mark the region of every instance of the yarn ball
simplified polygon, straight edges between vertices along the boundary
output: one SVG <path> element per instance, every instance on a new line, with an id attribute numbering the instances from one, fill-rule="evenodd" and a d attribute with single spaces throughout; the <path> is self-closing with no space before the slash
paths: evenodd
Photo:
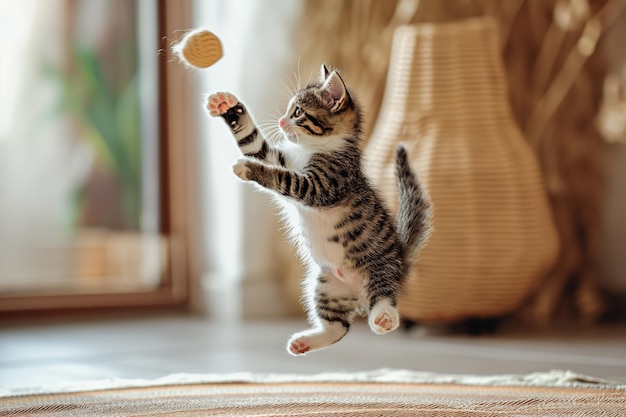
<path id="1" fill-rule="evenodd" d="M 216 63 L 223 55 L 221 42 L 218 37 L 208 30 L 195 30 L 186 34 L 180 42 L 174 46 L 174 50 L 180 59 L 188 65 L 198 68 L 206 68 Z"/>

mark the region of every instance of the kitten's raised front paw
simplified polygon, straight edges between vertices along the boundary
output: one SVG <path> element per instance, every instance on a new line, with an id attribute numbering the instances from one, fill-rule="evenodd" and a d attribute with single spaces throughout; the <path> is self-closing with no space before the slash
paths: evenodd
<path id="1" fill-rule="evenodd" d="M 372 331 L 378 334 L 385 334 L 396 329 L 399 325 L 400 321 L 397 309 L 390 304 L 387 300 L 383 300 L 375 305 L 370 311 L 368 323 Z"/>
<path id="2" fill-rule="evenodd" d="M 207 100 L 207 108 L 211 116 L 215 117 L 225 115 L 229 109 L 237 105 L 239 101 L 235 96 L 230 93 L 226 92 L 219 92 L 209 96 Z"/>
<path id="3" fill-rule="evenodd" d="M 239 158 L 233 166 L 233 171 L 237 177 L 244 181 L 248 181 L 251 179 L 249 173 L 250 175 L 250 170 L 248 166 L 249 161 L 245 158 Z"/>

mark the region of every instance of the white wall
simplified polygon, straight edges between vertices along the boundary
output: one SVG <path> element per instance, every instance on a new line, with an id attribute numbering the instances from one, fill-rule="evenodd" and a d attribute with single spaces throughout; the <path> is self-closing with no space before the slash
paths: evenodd
<path id="1" fill-rule="evenodd" d="M 263 316 L 285 314 L 286 303 L 282 294 L 277 246 L 283 238 L 279 230 L 276 213 L 267 196 L 240 182 L 232 173 L 232 163 L 240 155 L 230 132 L 222 120 L 211 118 L 204 113 L 204 99 L 208 94 L 218 91 L 230 91 L 244 102 L 259 122 L 266 121 L 274 114 L 276 120 L 288 101 L 283 83 L 288 80 L 298 63 L 292 47 L 293 25 L 298 19 L 301 2 L 292 0 L 267 0 L 263 2 L 252 0 L 211 1 L 199 0 L 195 2 L 195 27 L 203 27 L 215 33 L 222 41 L 224 57 L 210 68 L 197 71 L 200 89 L 197 95 L 201 135 L 202 215 L 204 219 L 203 229 L 206 265 L 206 273 L 203 284 L 207 295 L 206 310 L 216 317 L 235 318 L 243 316 Z"/>

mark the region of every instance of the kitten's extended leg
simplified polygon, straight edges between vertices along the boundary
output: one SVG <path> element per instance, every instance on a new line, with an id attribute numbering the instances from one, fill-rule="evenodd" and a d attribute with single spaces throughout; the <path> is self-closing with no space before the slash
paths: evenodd
<path id="1" fill-rule="evenodd" d="M 330 273 L 322 273 L 317 279 L 310 295 L 309 306 L 309 313 L 314 324 L 312 328 L 295 334 L 288 340 L 287 349 L 292 355 L 301 355 L 314 350 L 322 349 L 341 340 L 348 331 L 355 316 L 359 303 L 359 299 L 353 289 L 340 282 Z"/>
<path id="2" fill-rule="evenodd" d="M 286 167 L 288 163 L 286 156 L 282 151 L 273 147 L 266 141 L 261 132 L 257 127 L 251 115 L 244 104 L 239 101 L 233 94 L 226 92 L 219 92 L 209 96 L 207 100 L 207 110 L 212 117 L 221 117 L 225 120 L 233 135 L 242 154 L 248 157 L 261 161 L 265 163 L 282 167 Z"/>
<path id="3" fill-rule="evenodd" d="M 384 334 L 394 330 L 399 326 L 400 320 L 398 311 L 392 299 L 388 298 L 381 298 L 372 307 L 369 312 L 368 323 L 372 331 L 378 334 Z"/>
<path id="4" fill-rule="evenodd" d="M 400 319 L 397 307 L 397 297 L 406 275 L 407 269 L 400 264 L 392 262 L 388 262 L 375 268 L 369 268 L 369 277 L 368 288 L 370 308 L 368 316 L 368 324 L 373 332 L 379 334 L 384 334 L 394 330 L 400 325 Z"/>

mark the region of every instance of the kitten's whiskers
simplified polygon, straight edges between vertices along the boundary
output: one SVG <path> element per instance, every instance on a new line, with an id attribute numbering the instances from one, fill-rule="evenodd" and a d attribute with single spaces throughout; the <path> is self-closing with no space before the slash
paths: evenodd
<path id="1" fill-rule="evenodd" d="M 296 76 L 297 82 L 297 87 L 298 87 L 296 91 L 300 91 L 302 86 L 301 87 L 300 71 L 301 55 L 298 59 L 297 70 Z"/>
<path id="2" fill-rule="evenodd" d="M 269 143 L 275 144 L 279 144 L 283 140 L 284 136 L 278 125 L 277 119 L 267 112 L 266 115 L 270 116 L 270 119 L 266 119 L 258 123 L 257 122 L 257 127 L 265 134 L 267 139 Z"/>
<path id="3" fill-rule="evenodd" d="M 280 91 L 281 95 L 283 95 L 290 99 L 295 95 L 295 91 L 296 91 L 294 86 L 292 82 L 291 89 L 285 82 L 281 80 L 281 82 L 282 88 L 278 91 Z"/>
<path id="4" fill-rule="evenodd" d="M 294 135 L 296 139 L 296 143 L 300 145 L 300 140 L 299 135 L 297 131 L 293 130 L 293 135 Z"/>

